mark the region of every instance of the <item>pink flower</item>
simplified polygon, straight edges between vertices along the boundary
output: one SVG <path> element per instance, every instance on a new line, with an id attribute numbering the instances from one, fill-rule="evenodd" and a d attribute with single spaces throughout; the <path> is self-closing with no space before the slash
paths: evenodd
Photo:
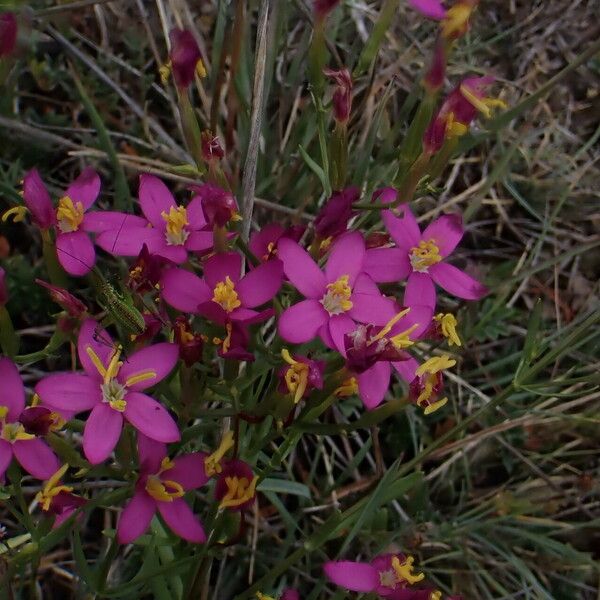
<path id="1" fill-rule="evenodd" d="M 3 478 L 5 472 L 14 456 L 18 463 L 35 478 L 42 480 L 49 478 L 59 467 L 59 462 L 56 456 L 43 440 L 26 431 L 19 419 L 25 408 L 25 390 L 18 370 L 14 363 L 7 358 L 0 358 L 0 478 Z"/>
<path id="2" fill-rule="evenodd" d="M 408 0 L 409 5 L 426 17 L 435 20 L 443 20 L 446 16 L 446 10 L 440 0 Z"/>
<path id="3" fill-rule="evenodd" d="M 158 511 L 165 522 L 175 534 L 192 543 L 203 543 L 207 540 L 203 527 L 184 499 L 185 492 L 203 486 L 208 480 L 204 466 L 205 454 L 198 452 L 179 456 L 172 460 L 168 458 L 165 444 L 155 441 L 141 434 L 138 439 L 138 449 L 140 465 L 140 473 L 136 483 L 134 495 L 122 512 L 117 527 L 117 540 L 122 544 L 131 543 L 143 534 L 148 528 L 154 514 Z"/>
<path id="4" fill-rule="evenodd" d="M 156 290 L 161 278 L 164 268 L 168 265 L 174 264 L 167 259 L 159 255 L 150 253 L 145 242 L 136 260 L 129 269 L 129 275 L 127 285 L 130 289 L 139 293 L 144 293 Z"/>
<path id="5" fill-rule="evenodd" d="M 212 247 L 213 241 L 212 231 L 203 231 L 207 224 L 204 218 L 201 202 L 195 198 L 186 206 L 177 205 L 173 196 L 164 183 L 157 177 L 147 174 L 141 174 L 138 193 L 140 205 L 145 218 L 129 216 L 109 230 L 105 230 L 98 236 L 96 243 L 107 252 L 122 256 L 139 256 L 145 243 L 149 252 L 179 264 L 186 262 L 188 251 L 204 252 Z"/>
<path id="6" fill-rule="evenodd" d="M 334 119 L 339 123 L 347 123 L 350 117 L 352 102 L 352 89 L 353 85 L 351 76 L 349 70 L 345 68 L 340 70 L 334 70 L 326 68 L 324 74 L 333 80 L 336 85 L 332 100 L 333 106 L 333 111 Z"/>
<path id="7" fill-rule="evenodd" d="M 200 202 L 205 220 L 211 230 L 215 227 L 224 227 L 232 220 L 239 220 L 238 205 L 236 200 L 232 193 L 212 183 L 206 183 L 206 184 L 190 186 L 190 190 L 195 193 L 192 201 Z"/>
<path id="8" fill-rule="evenodd" d="M 410 5 L 424 16 L 428 18 L 442 22 L 441 27 L 441 33 L 443 37 L 449 40 L 453 40 L 465 34 L 469 27 L 469 21 L 472 13 L 480 0 L 459 0 L 453 4 L 450 8 L 446 9 L 440 0 L 409 0 Z"/>
<path id="9" fill-rule="evenodd" d="M 323 239 L 331 238 L 335 239 L 347 230 L 348 222 L 356 213 L 351 206 L 360 198 L 360 190 L 356 187 L 350 187 L 338 192 L 334 192 L 330 198 L 321 209 L 315 219 L 314 224 L 315 232 L 318 238 Z"/>
<path id="10" fill-rule="evenodd" d="M 117 443 L 125 420 L 140 432 L 151 438 L 161 442 L 174 442 L 180 439 L 178 427 L 166 409 L 154 399 L 141 392 L 164 379 L 172 370 L 179 358 L 176 344 L 161 343 L 150 346 L 138 351 L 121 361 L 121 347 L 114 344 L 106 331 L 98 328 L 95 320 L 89 319 L 82 324 L 78 340 L 78 354 L 85 373 L 61 373 L 49 375 L 37 384 L 36 392 L 48 407 L 77 413 L 91 410 L 84 429 L 83 448 L 86 458 L 93 464 L 98 464 L 108 457 Z"/>
<path id="11" fill-rule="evenodd" d="M 192 330 L 190 323 L 187 318 L 183 316 L 176 317 L 174 328 L 174 338 L 179 348 L 179 355 L 187 367 L 191 367 L 196 363 L 201 361 L 204 343 L 202 336 Z"/>
<path id="12" fill-rule="evenodd" d="M 278 223 L 273 223 L 265 226 L 259 231 L 254 232 L 250 237 L 249 243 L 249 247 L 253 254 L 262 262 L 275 258 L 277 255 L 277 244 L 280 239 L 287 238 L 297 242 L 303 235 L 305 228 L 302 226 L 296 225 L 286 228 Z"/>
<path id="13" fill-rule="evenodd" d="M 204 67 L 202 63 L 200 50 L 194 37 L 190 31 L 176 28 L 170 31 L 169 36 L 171 44 L 170 57 L 172 71 L 177 86 L 182 89 L 187 89 L 194 80 L 195 74 L 198 68 L 200 74 L 204 72 Z"/>
<path id="14" fill-rule="evenodd" d="M 342 561 L 328 561 L 324 566 L 325 573 L 329 580 L 347 590 L 366 593 L 376 593 L 382 598 L 392 600 L 429 600 L 442 598 L 440 593 L 431 588 L 421 589 L 411 589 L 414 584 L 421 582 L 424 578 L 424 574 L 414 574 L 413 557 L 398 553 L 380 555 L 376 556 L 370 563 L 364 562 Z"/>
<path id="15" fill-rule="evenodd" d="M 0 14 L 0 58 L 12 54 L 15 49 L 18 29 L 16 17 L 13 12 L 4 12 Z"/>
<path id="16" fill-rule="evenodd" d="M 279 382 L 278 391 L 283 394 L 291 394 L 296 405 L 303 398 L 307 398 L 313 389 L 323 389 L 323 374 L 325 367 L 325 361 L 316 361 L 304 356 L 298 355 L 291 355 L 287 349 L 283 349 L 281 353 L 283 358 L 287 365 L 280 369 L 278 373 Z"/>
<path id="17" fill-rule="evenodd" d="M 328 347 L 343 351 L 345 334 L 355 329 L 355 322 L 372 322 L 377 325 L 384 325 L 392 308 L 392 301 L 383 297 L 372 280 L 363 270 L 365 247 L 363 237 L 358 232 L 349 232 L 341 237 L 333 246 L 323 272 L 306 251 L 295 242 L 284 238 L 279 241 L 278 254 L 284 265 L 284 271 L 289 280 L 306 299 L 285 310 L 280 316 L 278 326 L 281 337 L 288 342 L 298 344 L 308 342 L 318 335 Z"/>
<path id="18" fill-rule="evenodd" d="M 41 406 L 32 406 L 24 409 L 19 416 L 19 422 L 23 425 L 25 432 L 39 436 L 45 436 L 51 431 L 55 431 L 60 429 L 65 425 L 65 420 L 56 412 L 52 412 L 49 408 Z"/>
<path id="19" fill-rule="evenodd" d="M 376 282 L 391 282 L 408 278 L 404 299 L 405 306 L 424 305 L 434 308 L 436 303 L 435 283 L 449 293 L 462 299 L 477 300 L 487 293 L 487 288 L 465 273 L 445 261 L 462 239 L 464 232 L 460 215 L 456 214 L 443 215 L 429 225 L 422 233 L 413 214 L 407 204 L 403 204 L 394 209 L 403 215 L 397 218 L 392 210 L 382 211 L 382 217 L 389 232 L 396 244 L 396 248 L 383 248 L 371 249 L 366 252 L 365 270 Z"/>
<path id="20" fill-rule="evenodd" d="M 259 322 L 269 317 L 272 313 L 272 308 L 259 312 L 253 309 L 271 300 L 280 288 L 283 276 L 281 261 L 267 261 L 240 278 L 242 262 L 241 257 L 238 253 L 223 253 L 211 256 L 204 262 L 204 280 L 184 269 L 170 269 L 164 275 L 162 281 L 162 295 L 164 300 L 173 307 L 184 312 L 200 314 L 217 324 L 224 325 L 229 322 L 238 322 L 247 324 Z"/>
<path id="21" fill-rule="evenodd" d="M 5 306 L 8 301 L 9 297 L 5 279 L 6 273 L 4 269 L 0 266 L 0 306 Z"/>
<path id="22" fill-rule="evenodd" d="M 248 329 L 248 325 L 244 322 L 238 321 L 228 321 L 224 323 L 225 330 L 225 334 L 222 338 L 216 337 L 212 339 L 213 343 L 219 346 L 217 353 L 221 358 L 232 360 L 251 362 L 255 360 L 254 354 L 248 350 L 250 343 L 250 333 Z M 259 321 L 272 315 L 271 311 L 262 311 Z M 251 320 L 250 323 L 255 322 Z"/>
<path id="23" fill-rule="evenodd" d="M 255 502 L 258 477 L 254 475 L 250 466 L 242 460 L 236 459 L 231 459 L 222 462 L 222 469 L 219 473 L 215 487 L 215 497 L 220 502 L 219 509 L 227 508 L 233 511 L 241 511 L 247 509 Z"/>

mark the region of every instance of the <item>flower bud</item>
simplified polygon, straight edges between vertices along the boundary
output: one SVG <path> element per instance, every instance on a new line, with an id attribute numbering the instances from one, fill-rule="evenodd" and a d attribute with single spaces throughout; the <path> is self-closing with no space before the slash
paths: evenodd
<path id="1" fill-rule="evenodd" d="M 228 224 L 230 220 L 239 220 L 238 207 L 237 201 L 231 193 L 216 185 L 207 183 L 202 185 L 194 186 L 190 188 L 196 194 L 193 199 L 200 198 L 205 219 L 208 225 L 212 227 L 223 227 Z"/>
<path id="2" fill-rule="evenodd" d="M 87 313 L 87 306 L 65 289 L 51 284 L 39 279 L 35 279 L 35 282 L 49 291 L 52 300 L 66 311 L 70 317 L 76 318 L 80 318 Z"/>
<path id="3" fill-rule="evenodd" d="M 19 417 L 19 421 L 24 427 L 27 433 L 39 436 L 45 436 L 51 431 L 55 431 L 62 428 L 66 421 L 57 413 L 43 406 L 32 406 L 24 409 Z"/>
<path id="4" fill-rule="evenodd" d="M 333 115 L 337 123 L 341 124 L 345 124 L 349 119 L 351 111 L 352 99 L 352 89 L 353 85 L 350 73 L 348 69 L 345 68 L 340 70 L 324 69 L 324 74 L 333 80 L 336 85 L 332 100 L 333 106 Z"/>
<path id="5" fill-rule="evenodd" d="M 201 135 L 201 147 L 203 160 L 208 163 L 221 160 L 225 154 L 218 137 L 213 135 L 210 130 L 204 130 Z"/>
<path id="6" fill-rule="evenodd" d="M 132 290 L 136 292 L 143 293 L 156 290 L 159 283 L 165 266 L 173 264 L 171 261 L 161 256 L 150 253 L 147 244 L 144 243 L 140 252 L 136 260 L 129 269 L 129 276 L 127 282 L 127 286 Z"/>
<path id="7" fill-rule="evenodd" d="M 318 238 L 325 239 L 330 237 L 334 238 L 342 234 L 347 230 L 348 222 L 356 213 L 351 206 L 360 198 L 360 190 L 356 187 L 350 187 L 339 192 L 335 192 L 322 208 L 319 212 L 314 222 L 315 232 Z"/>
<path id="8" fill-rule="evenodd" d="M 315 15 L 317 19 L 322 20 L 326 18 L 331 11 L 333 11 L 340 2 L 340 0 L 314 0 L 313 6 Z"/>
<path id="9" fill-rule="evenodd" d="M 201 54 L 197 43 L 191 32 L 187 30 L 177 29 L 172 29 L 169 35 L 171 43 L 170 57 L 171 67 L 177 87 L 184 90 L 188 88 L 194 80 L 195 74 L 197 73 L 201 76 L 207 76 L 201 58 Z"/>
<path id="10" fill-rule="evenodd" d="M 434 51 L 431 63 L 424 79 L 424 84 L 429 93 L 435 93 L 441 89 L 444 83 L 446 68 L 446 62 L 447 58 L 444 44 L 438 38 Z"/>

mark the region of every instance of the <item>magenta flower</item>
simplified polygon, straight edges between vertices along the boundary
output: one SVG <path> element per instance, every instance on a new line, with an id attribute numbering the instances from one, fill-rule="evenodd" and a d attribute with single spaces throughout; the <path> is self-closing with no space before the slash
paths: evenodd
<path id="1" fill-rule="evenodd" d="M 65 485 L 60 481 L 68 469 L 68 464 L 65 464 L 52 475 L 45 483 L 41 490 L 36 496 L 36 500 L 44 512 L 50 513 L 56 516 L 53 526 L 53 528 L 57 528 L 64 522 L 80 507 L 86 504 L 86 499 L 73 493 L 73 488 Z"/>
<path id="2" fill-rule="evenodd" d="M 18 27 L 15 15 L 11 12 L 0 13 L 0 58 L 12 54 L 16 46 Z"/>
<path id="3" fill-rule="evenodd" d="M 187 367 L 191 367 L 196 363 L 201 361 L 204 343 L 202 336 L 192 330 L 189 320 L 183 316 L 178 316 L 175 321 L 174 326 L 174 339 L 178 346 L 180 359 L 184 362 Z"/>
<path id="4" fill-rule="evenodd" d="M 185 492 L 202 486 L 210 479 L 206 474 L 204 464 L 206 454 L 198 452 L 179 456 L 172 460 L 167 458 L 166 445 L 141 435 L 138 439 L 138 449 L 140 465 L 140 473 L 136 483 L 134 495 L 122 512 L 117 527 L 117 540 L 122 544 L 131 543 L 147 530 L 154 514 L 158 511 L 165 522 L 174 533 L 184 539 L 193 543 L 203 543 L 207 539 L 202 525 L 195 516 L 184 498 Z"/>
<path id="5" fill-rule="evenodd" d="M 5 279 L 6 273 L 4 269 L 0 266 L 0 306 L 3 306 L 7 304 L 9 297 Z"/>
<path id="6" fill-rule="evenodd" d="M 114 344 L 108 332 L 99 328 L 94 320 L 88 318 L 82 325 L 78 340 L 78 355 L 85 374 L 63 373 L 49 375 L 37 384 L 36 392 L 48 407 L 76 413 L 91 410 L 84 429 L 83 448 L 86 458 L 93 464 L 98 464 L 108 457 L 119 440 L 124 420 L 148 437 L 164 443 L 177 441 L 181 438 L 177 425 L 166 409 L 154 399 L 141 392 L 164 379 L 172 370 L 178 360 L 178 350 L 176 344 L 160 343 L 140 350 L 121 361 L 121 347 Z"/>
<path id="7" fill-rule="evenodd" d="M 25 408 L 21 413 L 19 417 L 19 422 L 23 425 L 25 432 L 39 436 L 45 436 L 51 431 L 56 431 L 62 428 L 66 421 L 56 412 L 52 412 L 49 408 L 37 405 Z"/>
<path id="8" fill-rule="evenodd" d="M 262 262 L 269 260 L 277 256 L 277 244 L 280 239 L 287 238 L 297 242 L 302 236 L 305 230 L 303 226 L 296 225 L 286 228 L 278 223 L 273 223 L 263 227 L 260 231 L 256 231 L 250 236 L 249 247 L 253 254 Z"/>
<path id="9" fill-rule="evenodd" d="M 200 76 L 205 76 L 204 66 L 202 62 L 200 50 L 196 41 L 193 35 L 190 31 L 176 28 L 170 31 L 169 36 L 171 44 L 170 56 L 171 67 L 176 84 L 180 89 L 187 89 L 194 80 L 197 70 Z"/>
<path id="10" fill-rule="evenodd" d="M 239 208 L 236 200 L 232 193 L 212 183 L 206 183 L 206 184 L 190 186 L 190 190 L 195 194 L 192 201 L 200 202 L 205 220 L 211 230 L 217 227 L 225 227 L 231 220 L 236 221 L 240 219 L 238 212 Z"/>
<path id="11" fill-rule="evenodd" d="M 101 233 L 95 242 L 107 252 L 122 256 L 139 256 L 145 243 L 150 253 L 163 257 L 175 263 L 180 264 L 186 261 L 188 251 L 204 252 L 212 247 L 213 241 L 212 231 L 203 231 L 207 224 L 203 212 L 201 202 L 194 198 L 186 207 L 176 204 L 174 197 L 164 183 L 157 177 L 147 174 L 141 174 L 138 193 L 140 205 L 145 218 L 136 217 L 119 223 L 114 227 Z"/>
<path id="12" fill-rule="evenodd" d="M 241 511 L 247 509 L 255 502 L 256 496 L 256 486 L 259 476 L 255 476 L 250 466 L 244 461 L 237 459 L 224 460 L 215 486 L 215 497 L 220 502 L 219 509 L 227 508 L 233 511 Z"/>
<path id="13" fill-rule="evenodd" d="M 396 210 L 403 215 L 399 218 L 390 210 L 382 211 L 382 217 L 388 230 L 396 244 L 396 248 L 379 248 L 367 250 L 365 261 L 365 270 L 376 282 L 391 282 L 408 278 L 404 299 L 405 306 L 422 305 L 435 307 L 436 301 L 435 283 L 449 293 L 462 299 L 477 300 L 487 293 L 487 288 L 459 269 L 444 261 L 457 246 L 464 234 L 461 217 L 457 214 L 443 215 L 429 225 L 422 233 L 412 212 L 407 204 L 402 204 Z M 387 198 L 393 198 L 396 192 L 390 189 Z"/>
<path id="14" fill-rule="evenodd" d="M 253 309 L 271 300 L 280 288 L 283 277 L 281 261 L 269 261 L 260 265 L 240 278 L 242 262 L 241 255 L 235 253 L 224 253 L 211 256 L 204 262 L 204 280 L 184 269 L 169 269 L 162 278 L 162 297 L 169 304 L 180 311 L 199 314 L 222 326 L 229 322 L 254 323 L 264 320 L 272 314 L 272 309 L 260 312 Z"/>
<path id="15" fill-rule="evenodd" d="M 364 562 L 342 561 L 330 561 L 324 564 L 324 572 L 330 581 L 348 590 L 366 593 L 376 593 L 382 598 L 392 600 L 440 600 L 442 594 L 431 588 L 421 589 L 410 589 L 415 584 L 421 582 L 424 578 L 424 573 L 414 574 L 414 558 L 401 553 L 377 555 L 370 563 Z"/>
<path id="16" fill-rule="evenodd" d="M 255 360 L 254 354 L 248 350 L 250 343 L 250 333 L 248 329 L 248 323 L 253 323 L 269 316 L 273 313 L 269 310 L 260 313 L 256 320 L 251 320 L 247 323 L 239 321 L 229 321 L 224 324 L 225 330 L 225 334 L 222 338 L 217 337 L 213 338 L 212 342 L 218 346 L 217 354 L 224 359 L 251 362 Z"/>
<path id="17" fill-rule="evenodd" d="M 328 347 L 343 351 L 345 334 L 355 329 L 355 321 L 385 325 L 393 308 L 392 301 L 383 297 L 372 280 L 363 270 L 365 247 L 363 237 L 358 232 L 350 232 L 339 238 L 332 248 L 323 272 L 306 251 L 295 242 L 284 238 L 279 241 L 278 254 L 284 265 L 284 271 L 289 280 L 306 299 L 286 309 L 280 316 L 278 326 L 281 337 L 288 342 L 298 344 L 308 342 L 318 335 Z"/>
<path id="18" fill-rule="evenodd" d="M 146 243 L 144 243 L 138 256 L 129 269 L 129 275 L 127 285 L 130 289 L 139 293 L 144 293 L 156 290 L 162 276 L 163 271 L 167 265 L 174 265 L 171 261 L 157 254 L 151 254 Z"/>
<path id="19" fill-rule="evenodd" d="M 314 389 L 322 390 L 323 386 L 323 374 L 325 367 L 325 362 L 313 360 L 305 356 L 297 355 L 291 355 L 287 349 L 283 349 L 281 353 L 283 358 L 287 365 L 280 369 L 278 373 L 279 382 L 278 391 L 283 394 L 291 394 L 296 405 L 303 398 L 309 397 L 310 392 Z"/>
<path id="20" fill-rule="evenodd" d="M 59 467 L 59 462 L 56 456 L 43 440 L 26 431 L 19 419 L 25 408 L 25 390 L 18 370 L 14 363 L 7 358 L 0 358 L 0 433 L 0 480 L 5 472 L 14 456 L 18 463 L 35 478 L 42 480 L 49 478 Z"/>
<path id="21" fill-rule="evenodd" d="M 435 20 L 443 20 L 446 16 L 446 10 L 440 0 L 408 0 L 409 5 L 426 17 Z"/>

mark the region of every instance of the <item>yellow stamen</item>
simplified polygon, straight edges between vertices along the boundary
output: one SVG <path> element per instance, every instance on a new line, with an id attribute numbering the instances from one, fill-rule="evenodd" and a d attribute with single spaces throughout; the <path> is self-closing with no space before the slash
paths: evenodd
<path id="1" fill-rule="evenodd" d="M 426 406 L 424 410 L 424 415 L 428 415 L 436 411 L 440 408 L 446 405 L 448 399 L 447 397 L 443 397 L 443 398 L 433 403 Z"/>
<path id="2" fill-rule="evenodd" d="M 383 328 L 377 335 L 370 339 L 368 343 L 370 344 L 381 339 L 387 335 L 391 330 L 396 323 L 403 317 L 410 312 L 410 308 L 405 308 L 393 317 Z"/>
<path id="3" fill-rule="evenodd" d="M 249 501 L 254 497 L 256 485 L 258 481 L 258 476 L 254 476 L 251 482 L 245 477 L 238 478 L 236 475 L 231 477 L 226 477 L 225 482 L 228 490 L 219 505 L 219 509 L 237 507 Z"/>
<path id="4" fill-rule="evenodd" d="M 411 248 L 410 253 L 410 261 L 414 270 L 418 272 L 427 272 L 429 267 L 440 262 L 442 258 L 439 253 L 439 248 L 433 239 L 428 240 L 421 240 L 418 246 Z"/>
<path id="5" fill-rule="evenodd" d="M 228 313 L 229 313 L 241 306 L 241 302 L 235 289 L 235 284 L 227 275 L 225 281 L 220 282 L 215 286 L 212 300 L 217 303 Z"/>
<path id="6" fill-rule="evenodd" d="M 84 208 L 81 202 L 74 203 L 70 197 L 64 196 L 58 200 L 57 219 L 59 228 L 64 233 L 74 232 L 78 230 L 84 218 Z"/>
<path id="7" fill-rule="evenodd" d="M 327 284 L 327 291 L 320 302 L 330 315 L 338 315 L 351 309 L 353 304 L 350 299 L 352 292 L 349 282 L 349 275 L 342 275 L 334 282 Z"/>
<path id="8" fill-rule="evenodd" d="M 207 72 L 204 64 L 202 60 L 198 58 L 195 69 L 197 75 L 201 78 L 206 78 L 207 76 Z"/>
<path id="9" fill-rule="evenodd" d="M 441 356 L 436 356 L 429 359 L 418 367 L 416 371 L 416 376 L 422 376 L 426 373 L 435 374 L 440 371 L 447 369 L 456 365 L 456 360 L 452 359 L 447 355 L 443 355 Z"/>
<path id="10" fill-rule="evenodd" d="M 110 400 L 109 403 L 110 407 L 119 412 L 124 412 L 126 408 L 127 404 L 127 401 L 123 399 L 113 399 L 115 400 Z"/>
<path id="11" fill-rule="evenodd" d="M 21 423 L 2 423 L 2 430 L 0 434 L 0 438 L 10 443 L 13 443 L 17 441 L 23 441 L 35 439 L 35 435 L 27 433 L 24 427 Z"/>
<path id="12" fill-rule="evenodd" d="M 222 472 L 222 468 L 220 462 L 224 456 L 234 445 L 234 436 L 232 431 L 227 431 L 223 437 L 218 448 L 210 455 L 205 458 L 205 472 L 209 477 Z"/>
<path id="13" fill-rule="evenodd" d="M 468 130 L 468 126 L 463 123 L 456 120 L 454 113 L 450 112 L 446 118 L 446 123 L 445 130 L 447 138 L 457 138 L 462 136 L 466 134 Z"/>
<path id="14" fill-rule="evenodd" d="M 171 73 L 171 68 L 172 64 L 170 60 L 168 62 L 160 66 L 159 71 L 160 76 L 162 85 L 166 85 L 167 84 Z"/>
<path id="15" fill-rule="evenodd" d="M 59 413 L 52 411 L 49 416 L 50 416 L 51 422 L 49 426 L 49 431 L 57 431 L 63 428 L 67 422 Z"/>
<path id="16" fill-rule="evenodd" d="M 69 464 L 65 464 L 58 469 L 46 482 L 42 490 L 36 494 L 35 499 L 44 511 L 48 511 L 50 507 L 53 498 L 62 492 L 66 492 L 69 493 L 73 491 L 73 487 L 62 485 L 58 485 L 60 480 L 69 468 Z"/>
<path id="17" fill-rule="evenodd" d="M 485 97 L 481 97 L 475 94 L 468 86 L 464 84 L 460 86 L 460 92 L 465 98 L 471 104 L 487 118 L 492 117 L 492 110 L 495 108 L 507 108 L 506 103 L 499 99 Z"/>
<path id="18" fill-rule="evenodd" d="M 180 483 L 170 480 L 161 480 L 158 476 L 152 475 L 148 477 L 145 488 L 149 495 L 158 501 L 167 502 L 171 502 L 175 499 L 184 496 L 184 490 Z"/>
<path id="19" fill-rule="evenodd" d="M 431 593 L 430 596 L 429 600 L 441 600 L 442 598 L 442 592 L 437 590 Z"/>
<path id="20" fill-rule="evenodd" d="M 419 327 L 419 324 L 413 324 L 412 326 L 404 331 L 393 336 L 390 340 L 395 347 L 399 349 L 407 348 L 413 345 L 414 341 L 410 339 L 410 334 Z"/>
<path id="21" fill-rule="evenodd" d="M 2 218 L 2 222 L 8 222 L 9 217 L 13 216 L 13 222 L 20 222 L 24 221 L 26 214 L 29 212 L 26 206 L 16 206 L 9 209 L 3 213 Z"/>
<path id="22" fill-rule="evenodd" d="M 36 393 L 34 393 L 31 400 L 31 406 L 34 407 L 38 405 L 40 401 L 40 398 L 38 394 Z"/>
<path id="23" fill-rule="evenodd" d="M 342 385 L 334 390 L 334 395 L 338 397 L 347 397 L 358 394 L 358 383 L 356 377 L 351 377 L 343 381 Z"/>
<path id="24" fill-rule="evenodd" d="M 410 585 L 412 585 L 424 579 L 425 575 L 422 573 L 415 575 L 412 574 L 414 559 L 411 555 L 407 557 L 404 563 L 400 563 L 399 557 L 395 556 L 392 559 L 392 566 L 400 582 L 405 581 Z"/>
<path id="25" fill-rule="evenodd" d="M 289 392 L 294 396 L 294 404 L 297 404 L 303 396 L 307 388 L 310 369 L 309 364 L 294 360 L 287 349 L 283 349 L 281 352 L 283 359 L 291 366 L 286 370 L 284 378 Z"/>
<path id="26" fill-rule="evenodd" d="M 173 468 L 174 468 L 175 464 L 169 457 L 164 457 L 161 462 L 160 468 L 158 474 L 162 474 L 164 472 Z"/>
<path id="27" fill-rule="evenodd" d="M 151 370 L 147 370 L 133 375 L 126 380 L 125 385 L 127 388 L 141 382 L 157 378 L 157 373 Z"/>
<path id="28" fill-rule="evenodd" d="M 464 3 L 458 3 L 448 9 L 442 25 L 442 36 L 446 38 L 452 37 L 456 35 L 460 35 L 464 32 L 466 28 L 473 9 L 473 7 Z"/>
<path id="29" fill-rule="evenodd" d="M 106 369 L 101 359 L 95 352 L 91 346 L 86 346 L 85 350 L 90 359 L 101 376 L 104 380 L 106 376 Z"/>
<path id="30" fill-rule="evenodd" d="M 333 241 L 333 236 L 328 236 L 330 237 L 325 238 L 321 241 L 319 245 L 319 249 L 320 253 L 324 253 L 328 251 Z"/>
<path id="31" fill-rule="evenodd" d="M 240 213 L 236 211 L 232 211 L 232 213 L 230 219 L 233 222 L 237 222 L 243 220 L 243 218 L 240 214 Z"/>
<path id="32" fill-rule="evenodd" d="M 461 341 L 457 333 L 456 328 L 458 324 L 454 315 L 450 313 L 440 313 L 435 316 L 435 320 L 440 324 L 442 334 L 447 338 L 450 346 L 454 345 L 461 346 Z"/>
<path id="33" fill-rule="evenodd" d="M 161 214 L 161 216 L 166 223 L 166 237 L 168 245 L 183 245 L 189 236 L 189 232 L 185 229 L 189 224 L 187 217 L 187 212 L 185 208 L 181 206 L 171 206 L 168 214 L 164 210 Z"/>
<path id="34" fill-rule="evenodd" d="M 0 406 L 0 420 L 4 420 L 7 415 L 9 411 L 8 407 L 6 406 Z"/>
<path id="35" fill-rule="evenodd" d="M 123 363 L 119 361 L 120 356 L 122 351 L 122 345 L 117 345 L 114 350 L 112 354 L 107 368 L 104 377 L 104 383 L 107 384 L 118 375 L 119 370 Z"/>

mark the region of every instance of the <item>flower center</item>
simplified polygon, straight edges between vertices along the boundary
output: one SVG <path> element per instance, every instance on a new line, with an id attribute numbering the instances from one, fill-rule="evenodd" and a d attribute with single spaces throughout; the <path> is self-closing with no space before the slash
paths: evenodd
<path id="1" fill-rule="evenodd" d="M 182 497 L 184 494 L 184 489 L 178 482 L 170 480 L 161 480 L 159 475 L 150 475 L 147 480 L 145 487 L 146 492 L 154 499 L 163 502 L 173 502 L 174 499 Z"/>
<path id="2" fill-rule="evenodd" d="M 229 313 L 241 306 L 241 302 L 235 289 L 235 284 L 227 275 L 225 281 L 218 282 L 214 289 L 214 294 L 212 300 L 218 304 L 228 313 Z"/>
<path id="3" fill-rule="evenodd" d="M 5 406 L 0 406 L 0 438 L 12 444 L 17 441 L 21 441 L 34 439 L 35 435 L 27 433 L 24 427 L 21 423 L 6 423 L 5 419 L 9 411 L 9 408 Z"/>
<path id="4" fill-rule="evenodd" d="M 84 219 L 84 208 L 82 202 L 73 203 L 72 199 L 68 196 L 64 196 L 58 200 L 57 219 L 59 228 L 62 233 L 76 232 Z"/>
<path id="5" fill-rule="evenodd" d="M 237 507 L 247 502 L 253 498 L 255 494 L 255 490 L 258 479 L 258 476 L 254 476 L 252 480 L 250 481 L 245 477 L 230 476 L 232 477 L 225 477 L 225 481 L 227 488 L 227 492 L 219 504 L 220 509 L 231 507 Z"/>
<path id="6" fill-rule="evenodd" d="M 108 383 L 103 383 L 101 386 L 103 402 L 107 403 L 114 409 L 120 412 L 124 411 L 127 404 L 124 398 L 127 392 L 125 386 L 120 383 L 115 379 L 111 379 Z"/>
<path id="7" fill-rule="evenodd" d="M 220 462 L 229 449 L 234 446 L 234 437 L 232 431 L 227 431 L 223 437 L 217 450 L 210 455 L 206 457 L 204 462 L 206 475 L 210 477 L 214 475 L 222 472 L 222 468 Z"/>
<path id="8" fill-rule="evenodd" d="M 460 86 L 460 92 L 464 98 L 487 118 L 491 118 L 493 109 L 498 108 L 508 108 L 505 102 L 497 98 L 481 96 L 471 90 L 468 85 L 464 84 Z"/>
<path id="9" fill-rule="evenodd" d="M 429 240 L 421 240 L 418 246 L 411 248 L 410 253 L 410 260 L 413 270 L 419 272 L 424 273 L 428 272 L 429 267 L 438 263 L 442 260 L 442 258 L 439 253 L 439 248 L 433 239 Z"/>
<path id="10" fill-rule="evenodd" d="M 334 282 L 327 284 L 327 291 L 320 302 L 330 315 L 336 315 L 341 314 L 351 309 L 353 304 L 350 299 L 352 292 L 349 282 L 349 275 L 342 275 Z"/>
<path id="11" fill-rule="evenodd" d="M 461 341 L 456 330 L 457 324 L 458 326 L 457 320 L 452 313 L 440 313 L 435 316 L 435 320 L 439 325 L 443 336 L 448 339 L 449 345 L 454 345 L 461 346 Z"/>
<path id="12" fill-rule="evenodd" d="M 397 582 L 396 572 L 392 569 L 388 570 L 379 572 L 380 585 L 391 589 L 395 589 Z"/>
<path id="13" fill-rule="evenodd" d="M 166 223 L 166 230 L 165 234 L 168 245 L 183 245 L 189 236 L 189 232 L 185 227 L 189 225 L 186 208 L 179 206 L 176 207 L 172 206 L 167 214 L 164 210 L 161 214 Z"/>
<path id="14" fill-rule="evenodd" d="M 287 369 L 284 376 L 285 382 L 289 392 L 294 396 L 294 403 L 297 404 L 303 396 L 307 388 L 310 369 L 309 364 L 294 360 L 287 349 L 283 349 L 281 352 L 282 356 L 286 362 L 290 365 Z"/>
<path id="15" fill-rule="evenodd" d="M 394 556 L 392 559 L 392 567 L 398 579 L 398 582 L 406 581 L 410 586 L 424 579 L 424 574 L 420 573 L 415 575 L 412 572 L 414 568 L 413 564 L 415 559 L 409 555 L 403 563 L 401 563 L 398 557 Z"/>

